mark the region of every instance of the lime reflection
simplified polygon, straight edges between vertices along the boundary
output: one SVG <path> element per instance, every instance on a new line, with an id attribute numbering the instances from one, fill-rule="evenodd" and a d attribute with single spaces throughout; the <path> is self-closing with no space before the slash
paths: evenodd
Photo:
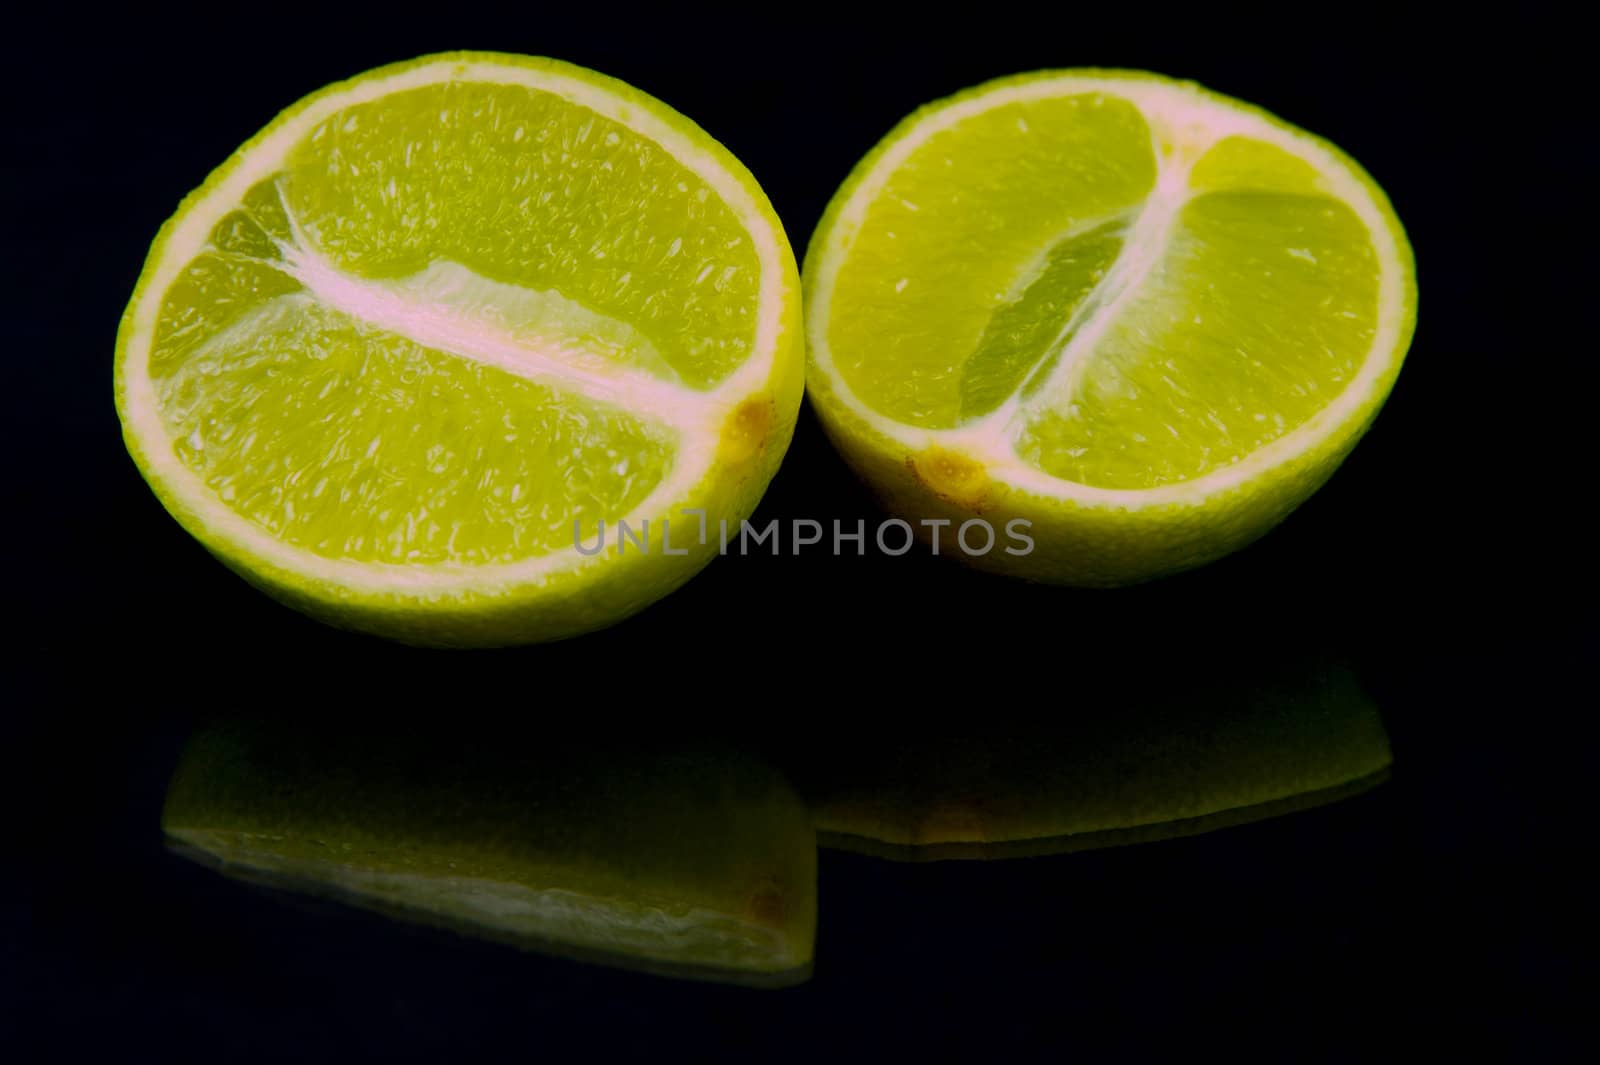
<path id="1" fill-rule="evenodd" d="M 206 726 L 192 737 L 169 789 L 162 823 L 171 846 L 228 874 L 562 956 L 682 977 L 776 986 L 798 983 L 809 976 L 816 920 L 816 844 L 805 808 L 780 774 L 752 756 L 714 745 L 621 743 L 551 737 L 494 727 L 415 728 L 378 721 L 331 725 L 324 719 L 240 717 Z"/>
<path id="2" fill-rule="evenodd" d="M 1001 700 L 939 732 L 898 720 L 891 728 L 858 730 L 847 743 L 817 743 L 795 754 L 788 769 L 810 805 L 822 845 L 903 860 L 1030 856 L 1172 838 L 1289 813 L 1357 794 L 1386 780 L 1391 762 L 1390 743 L 1377 710 L 1348 669 L 1331 661 L 1225 661 L 1095 675 L 1091 664 L 1059 680 L 1055 706 L 1009 715 Z"/>

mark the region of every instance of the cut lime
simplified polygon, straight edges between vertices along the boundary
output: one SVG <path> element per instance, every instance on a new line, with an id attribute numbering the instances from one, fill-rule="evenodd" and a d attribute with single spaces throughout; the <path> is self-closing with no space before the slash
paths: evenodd
<path id="1" fill-rule="evenodd" d="M 836 195 L 810 244 L 805 269 L 809 393 L 832 439 L 900 516 L 911 519 L 1030 521 L 1035 548 L 965 557 L 980 565 L 1054 582 L 1108 585 L 1144 579 L 1216 559 L 1268 530 L 1326 480 L 1374 418 L 1399 371 L 1416 319 L 1414 267 L 1404 232 L 1377 184 L 1340 151 L 1248 105 L 1151 74 L 1060 70 L 995 81 L 917 111 L 861 161 Z"/>
<path id="2" fill-rule="evenodd" d="M 474 729 L 470 738 L 441 728 L 395 729 L 392 722 L 357 728 L 277 718 L 225 722 L 203 730 L 191 740 L 168 791 L 163 828 L 178 848 L 229 873 L 544 952 L 682 976 L 763 984 L 796 983 L 810 972 L 816 913 L 816 848 L 806 809 L 781 776 L 763 763 L 736 751 L 683 745 L 629 746 Z"/>
<path id="3" fill-rule="evenodd" d="M 167 509 L 224 562 L 284 600 L 335 623 L 431 644 L 509 643 L 570 635 L 618 620 L 687 580 L 715 551 L 702 523 L 741 519 L 752 511 L 788 445 L 800 393 L 798 280 L 783 230 L 753 177 L 711 137 L 662 103 L 610 78 L 551 60 L 462 52 L 383 68 L 322 90 L 291 107 L 215 172 L 162 228 L 118 334 L 115 392 L 129 449 Z M 617 523 L 627 521 L 635 539 L 623 544 Z"/>

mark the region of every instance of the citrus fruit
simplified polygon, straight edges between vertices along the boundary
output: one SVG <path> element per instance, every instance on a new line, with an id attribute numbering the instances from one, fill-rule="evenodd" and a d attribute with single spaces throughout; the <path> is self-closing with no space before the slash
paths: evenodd
<path id="1" fill-rule="evenodd" d="M 200 730 L 189 742 L 168 790 L 163 827 L 176 849 L 233 875 L 539 951 L 672 975 L 752 983 L 793 984 L 809 974 L 816 918 L 816 845 L 806 809 L 783 778 L 763 762 L 736 750 L 685 744 L 621 744 L 475 728 L 471 737 L 443 726 L 397 729 L 376 721 L 354 727 L 278 716 L 223 721 Z"/>
<path id="2" fill-rule="evenodd" d="M 751 175 L 709 135 L 659 101 L 613 79 L 554 60 L 459 52 L 381 68 L 324 89 L 294 104 L 213 173 L 160 231 L 121 324 L 116 351 L 115 394 L 129 452 L 166 508 L 221 561 L 280 599 L 330 622 L 429 645 L 505 644 L 566 636 L 603 626 L 641 608 L 690 578 L 716 551 L 702 524 L 747 517 L 772 477 L 791 436 L 803 380 L 797 271 L 780 223 Z"/>
<path id="3" fill-rule="evenodd" d="M 1327 479 L 1371 422 L 1396 379 L 1412 333 L 1417 308 L 1413 261 L 1404 232 L 1380 187 L 1340 150 L 1257 109 L 1190 84 L 1141 73 L 1065 69 L 1001 79 L 925 107 L 904 120 L 858 164 L 828 206 L 808 249 L 804 270 L 809 394 L 831 438 L 851 465 L 918 531 L 977 520 L 1029 531 L 1002 548 L 974 529 L 971 551 L 954 553 L 976 565 L 1048 582 L 1116 586 L 1199 565 L 1228 553 L 1273 527 Z"/>
<path id="4" fill-rule="evenodd" d="M 789 772 L 806 797 L 822 844 L 902 860 L 1009 857 L 1064 852 L 1184 836 L 1297 811 L 1357 794 L 1386 780 L 1391 762 L 1389 741 L 1376 707 L 1347 669 L 1335 662 L 1271 663 L 1252 659 L 1184 666 L 1181 681 L 1123 673 L 1100 684 L 1075 680 L 1072 694 L 1047 722 L 990 717 L 982 724 L 939 734 L 911 727 L 853 734 L 851 743 L 796 756 Z"/>

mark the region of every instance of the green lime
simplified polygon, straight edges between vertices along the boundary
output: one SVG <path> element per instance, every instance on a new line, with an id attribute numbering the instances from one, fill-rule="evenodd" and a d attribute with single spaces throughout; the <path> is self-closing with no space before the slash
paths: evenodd
<path id="1" fill-rule="evenodd" d="M 966 556 L 973 564 L 1050 582 L 1115 586 L 1198 565 L 1234 550 L 1271 528 L 1326 480 L 1369 425 L 1396 380 L 1417 314 L 1414 266 L 1405 234 L 1382 191 L 1360 167 L 1334 147 L 1244 103 L 1156 75 L 1069 69 L 1001 79 L 923 108 L 904 120 L 855 168 L 827 209 L 807 252 L 805 271 L 809 393 L 833 441 L 897 514 L 911 520 L 1022 522 L 1034 544 Z"/>
<path id="2" fill-rule="evenodd" d="M 709 135 L 662 103 L 613 79 L 553 60 L 460 52 L 382 68 L 319 91 L 289 108 L 213 173 L 160 231 L 120 327 L 115 395 L 129 451 L 169 512 L 225 563 L 285 602 L 337 624 L 431 645 L 502 644 L 568 636 L 619 620 L 677 587 L 713 557 L 716 539 L 700 531 L 751 513 L 789 443 L 802 386 L 798 275 L 781 225 L 752 176 Z"/>

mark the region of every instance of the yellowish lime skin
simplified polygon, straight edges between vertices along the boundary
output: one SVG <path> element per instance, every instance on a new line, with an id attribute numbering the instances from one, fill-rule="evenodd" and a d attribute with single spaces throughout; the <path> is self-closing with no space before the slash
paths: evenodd
<path id="1" fill-rule="evenodd" d="M 1137 583 L 1205 565 L 1242 548 L 1272 529 L 1327 481 L 1372 424 L 1394 384 L 1415 327 L 1417 300 L 1414 257 L 1402 226 L 1382 189 L 1357 163 L 1330 143 L 1311 137 L 1356 178 L 1378 208 L 1399 252 L 1404 291 L 1396 352 L 1363 399 L 1303 451 L 1234 485 L 1180 502 L 1151 504 L 1130 491 L 1113 500 L 1090 502 L 1042 494 L 993 478 L 980 462 L 939 448 L 915 450 L 882 432 L 840 398 L 838 382 L 813 359 L 808 362 L 806 391 L 827 435 L 849 466 L 874 490 L 887 510 L 907 520 L 921 537 L 929 535 L 922 519 L 944 519 L 956 525 L 975 518 L 987 521 L 996 531 L 996 547 L 983 555 L 946 551 L 976 568 L 1045 583 L 1089 587 L 1113 587 Z M 813 347 L 828 328 L 828 313 L 818 294 L 822 253 L 846 206 L 885 155 L 932 114 L 1007 87 L 1063 77 L 1174 85 L 1234 110 L 1249 113 L 1305 139 L 1308 135 L 1258 108 L 1193 85 L 1142 72 L 1092 69 L 1038 71 L 991 81 L 925 106 L 907 117 L 858 163 L 829 203 L 810 241 L 803 271 L 808 333 Z M 1026 554 L 1007 553 L 1005 528 L 1019 520 L 1035 544 Z"/>
<path id="2" fill-rule="evenodd" d="M 452 647 L 502 646 L 563 639 L 609 626 L 635 613 L 681 586 L 710 561 L 717 551 L 714 532 L 705 545 L 682 535 L 697 523 L 677 512 L 702 508 L 712 529 L 721 518 L 735 525 L 754 510 L 781 461 L 791 439 L 803 389 L 803 347 L 798 270 L 780 222 L 753 176 L 719 142 L 666 104 L 620 81 L 553 59 L 480 52 L 457 52 L 427 56 L 373 70 L 309 95 L 284 111 L 219 167 L 179 207 L 155 238 L 119 329 L 114 366 L 114 390 L 126 446 L 149 485 L 175 519 L 225 565 L 275 599 L 329 624 L 421 646 Z M 149 299 L 153 276 L 166 255 L 173 232 L 187 213 L 238 169 L 257 147 L 325 98 L 341 96 L 366 83 L 438 63 L 490 64 L 585 81 L 680 133 L 737 180 L 758 207 L 761 222 L 770 229 L 781 255 L 781 313 L 768 376 L 725 420 L 715 463 L 664 516 L 674 520 L 673 548 L 687 548 L 685 555 L 661 551 L 658 531 L 650 552 L 617 551 L 613 531 L 604 552 L 573 567 L 558 568 L 532 579 L 488 588 L 420 589 L 402 575 L 390 587 L 360 588 L 266 560 L 226 534 L 212 515 L 187 503 L 151 462 L 152 449 L 172 447 L 171 441 L 138 432 L 129 408 L 130 341 L 137 310 Z"/>

